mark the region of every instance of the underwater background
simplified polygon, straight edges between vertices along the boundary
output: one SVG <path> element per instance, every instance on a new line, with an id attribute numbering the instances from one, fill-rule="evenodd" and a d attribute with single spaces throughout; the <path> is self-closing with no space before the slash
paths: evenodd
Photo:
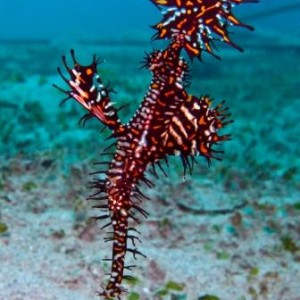
<path id="1" fill-rule="evenodd" d="M 188 91 L 199 96 L 209 94 L 218 103 L 225 98 L 235 121 L 227 129 L 232 135 L 232 140 L 224 145 L 225 154 L 221 162 L 215 160 L 209 168 L 204 159 L 200 159 L 192 174 L 183 179 L 183 168 L 179 158 L 171 158 L 169 167 L 164 168 L 169 177 L 161 173 L 158 179 L 152 178 L 156 187 L 143 190 L 151 200 L 142 204 L 151 215 L 138 226 L 143 242 L 139 248 L 148 256 L 134 263 L 137 267 L 132 274 L 135 279 L 127 282 L 130 292 L 124 299 L 259 300 L 300 300 L 300 101 L 300 1 L 265 0 L 258 4 L 246 4 L 236 8 L 235 13 L 242 21 L 255 27 L 254 33 L 234 28 L 233 40 L 245 50 L 243 54 L 225 45 L 217 44 L 222 61 L 205 53 L 202 62 L 195 60 L 191 63 L 192 78 Z M 64 95 L 52 87 L 52 83 L 66 88 L 55 68 L 62 65 L 61 56 L 74 48 L 79 61 L 88 64 L 95 53 L 103 62 L 98 69 L 106 82 L 117 92 L 112 97 L 117 107 L 128 104 L 121 112 L 122 121 L 127 122 L 132 117 L 143 98 L 151 79 L 148 70 L 139 70 L 145 51 L 164 48 L 166 43 L 151 40 L 154 31 L 149 27 L 160 20 L 160 11 L 148 0 L 105 1 L 101 0 L 70 0 L 60 1 L 12 0 L 0 2 L 0 169 L 0 299 L 10 300 L 97 299 L 96 293 L 111 265 L 100 260 L 111 255 L 111 244 L 103 242 L 103 234 L 98 224 L 90 222 L 89 217 L 95 214 L 85 199 L 91 192 L 86 188 L 90 179 L 89 173 L 97 170 L 93 163 L 103 160 L 99 155 L 110 143 L 104 139 L 109 135 L 96 120 L 89 120 L 84 128 L 78 122 L 85 112 L 78 104 L 71 100 L 59 107 Z"/>

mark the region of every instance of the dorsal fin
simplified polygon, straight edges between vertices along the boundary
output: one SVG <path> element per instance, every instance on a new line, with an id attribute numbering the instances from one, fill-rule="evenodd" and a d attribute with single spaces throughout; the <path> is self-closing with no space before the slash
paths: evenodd
<path id="1" fill-rule="evenodd" d="M 230 26 L 239 26 L 252 30 L 254 28 L 241 22 L 233 15 L 232 8 L 236 5 L 246 3 L 254 3 L 259 1 L 253 0 L 167 0 L 150 0 L 161 9 L 163 16 L 162 21 L 152 27 L 158 31 L 153 38 L 160 39 L 169 39 L 180 43 L 190 57 L 191 58 L 196 57 L 200 58 L 203 50 L 219 58 L 215 53 L 213 48 L 214 46 L 213 42 L 217 40 L 224 42 L 232 46 L 241 51 L 243 50 L 230 39 L 228 28 Z"/>

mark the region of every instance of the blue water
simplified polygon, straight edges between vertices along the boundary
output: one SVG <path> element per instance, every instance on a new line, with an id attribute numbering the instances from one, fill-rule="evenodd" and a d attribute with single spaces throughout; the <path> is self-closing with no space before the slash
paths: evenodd
<path id="1" fill-rule="evenodd" d="M 106 38 L 111 36 L 116 38 L 136 34 L 141 32 L 145 32 L 148 26 L 154 24 L 159 18 L 159 12 L 148 0 L 119 0 L 115 1 L 93 0 L 84 1 L 78 0 L 67 0 L 63 1 L 55 0 L 49 1 L 29 0 L 25 1 L 21 0 L 13 0 L 9 1 L 1 1 L 0 8 L 0 39 L 50 39 L 63 38 L 72 40 L 77 38 L 90 37 Z M 263 28 L 288 32 L 299 35 L 300 30 L 299 11 L 299 7 L 297 9 L 260 20 L 256 20 L 253 25 L 259 28 Z M 262 0 L 259 5 L 255 4 L 241 5 L 240 10 L 242 15 L 250 15 L 273 9 L 275 7 L 290 4 L 300 4 L 300 0 L 291 0 L 287 1 L 275 0 Z"/>

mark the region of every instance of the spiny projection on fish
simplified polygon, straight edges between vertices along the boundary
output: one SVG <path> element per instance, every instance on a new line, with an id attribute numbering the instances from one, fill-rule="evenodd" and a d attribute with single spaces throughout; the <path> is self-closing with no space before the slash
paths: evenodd
<path id="1" fill-rule="evenodd" d="M 151 0 L 161 11 L 163 16 L 162 21 L 152 27 L 157 31 L 153 38 L 170 40 L 165 50 L 156 50 L 145 56 L 144 66 L 152 72 L 152 79 L 143 101 L 130 121 L 125 125 L 119 120 L 118 111 L 111 100 L 111 89 L 103 83 L 97 69 L 100 62 L 95 55 L 91 64 L 86 66 L 79 64 L 72 49 L 71 54 L 73 66 L 70 68 L 64 55 L 63 64 L 69 76 L 64 75 L 59 67 L 58 71 L 71 90 L 65 90 L 56 86 L 68 96 L 65 100 L 73 98 L 89 112 L 82 118 L 83 122 L 93 117 L 97 119 L 112 131 L 111 137 L 115 139 L 115 150 L 111 161 L 98 163 L 107 165 L 103 179 L 94 178 L 90 187 L 95 191 L 88 199 L 96 202 L 94 208 L 103 213 L 95 218 L 99 220 L 108 220 L 102 228 L 112 228 L 104 240 L 112 242 L 111 271 L 106 286 L 98 293 L 102 299 L 119 299 L 127 291 L 122 285 L 123 280 L 131 277 L 126 273 L 136 266 L 125 264 L 126 253 L 131 253 L 133 257 L 144 256 L 136 247 L 137 242 L 140 242 L 139 231 L 131 225 L 140 222 L 138 214 L 146 218 L 148 214 L 141 206 L 142 199 L 147 198 L 140 190 L 139 183 L 143 182 L 150 187 L 154 185 L 147 177 L 145 172 L 152 167 L 155 175 L 155 165 L 161 167 L 160 162 L 170 155 L 177 155 L 181 157 L 185 171 L 190 170 L 197 156 L 204 156 L 209 162 L 214 158 L 220 160 L 222 152 L 215 149 L 216 145 L 231 138 L 228 134 L 220 135 L 221 129 L 233 121 L 227 119 L 230 115 L 224 101 L 214 107 L 211 98 L 207 95 L 199 96 L 189 94 L 186 89 L 189 75 L 188 62 L 181 56 L 181 52 L 186 52 L 190 59 L 197 58 L 201 60 L 203 51 L 219 58 L 215 49 L 215 42 L 222 41 L 241 51 L 243 50 L 230 39 L 229 27 L 238 26 L 253 30 L 251 26 L 241 23 L 234 15 L 232 9 L 235 5 L 258 2 L 253 0 Z"/>

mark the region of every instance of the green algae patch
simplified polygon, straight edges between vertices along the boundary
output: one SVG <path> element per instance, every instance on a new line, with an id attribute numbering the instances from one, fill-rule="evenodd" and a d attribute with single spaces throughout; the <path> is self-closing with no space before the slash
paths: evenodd
<path id="1" fill-rule="evenodd" d="M 258 275 L 259 273 L 259 268 L 258 267 L 254 267 L 250 269 L 249 274 L 250 276 L 254 276 L 253 277 Z"/>
<path id="2" fill-rule="evenodd" d="M 288 169 L 283 173 L 282 178 L 287 181 L 293 181 L 295 179 L 298 172 L 297 167 L 295 167 L 293 166 Z"/>
<path id="3" fill-rule="evenodd" d="M 218 297 L 213 295 L 206 295 L 199 297 L 198 300 L 222 300 Z"/>
<path id="4" fill-rule="evenodd" d="M 167 282 L 167 283 L 165 287 L 168 290 L 177 291 L 179 292 L 183 290 L 184 288 L 183 284 L 172 281 L 171 281 Z"/>
<path id="5" fill-rule="evenodd" d="M 217 259 L 223 260 L 227 260 L 230 259 L 231 255 L 226 252 L 217 252 L 216 255 Z"/>
<path id="6" fill-rule="evenodd" d="M 299 249 L 296 244 L 294 240 L 289 236 L 283 236 L 281 239 L 281 244 L 282 242 L 283 249 L 289 252 L 294 253 Z"/>
<path id="7" fill-rule="evenodd" d="M 300 212 L 300 202 L 296 202 L 293 206 L 295 210 L 299 210 Z"/>
<path id="8" fill-rule="evenodd" d="M 124 282 L 126 282 L 127 284 L 134 285 L 138 285 L 136 284 L 140 283 L 140 279 L 139 278 L 134 276 L 129 276 L 131 277 L 127 276 L 129 277 L 124 278 Z"/>
<path id="9" fill-rule="evenodd" d="M 7 232 L 9 228 L 7 224 L 3 222 L 0 222 L 0 235 L 6 233 L 7 233 Z"/>
<path id="10" fill-rule="evenodd" d="M 173 281 L 168 281 L 164 287 L 158 290 L 155 294 L 155 295 L 160 297 L 164 297 L 172 293 L 173 292 L 182 292 L 184 288 L 184 284 Z"/>
<path id="11" fill-rule="evenodd" d="M 131 292 L 128 296 L 128 300 L 139 300 L 140 299 L 140 295 L 136 292 Z"/>
<path id="12" fill-rule="evenodd" d="M 22 187 L 23 190 L 27 192 L 29 192 L 38 188 L 38 186 L 35 182 L 31 181 L 27 181 L 29 182 L 24 183 Z"/>

